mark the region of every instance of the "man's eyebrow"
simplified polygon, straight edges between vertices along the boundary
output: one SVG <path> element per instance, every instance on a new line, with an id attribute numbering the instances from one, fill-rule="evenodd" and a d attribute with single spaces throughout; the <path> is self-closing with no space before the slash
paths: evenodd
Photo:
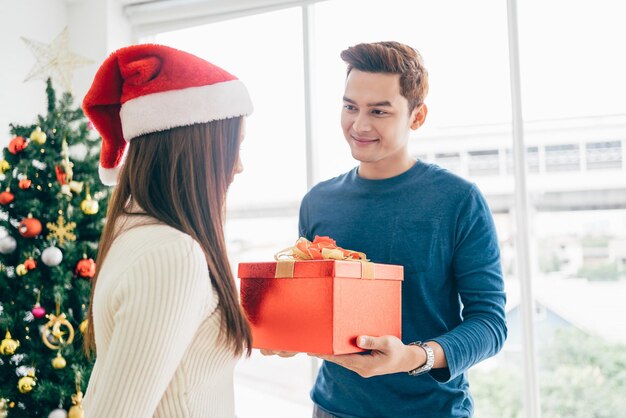
<path id="1" fill-rule="evenodd" d="M 386 100 L 384 101 L 376 102 L 367 104 L 368 107 L 393 107 L 390 101 Z M 355 101 L 344 96 L 343 101 L 354 104 L 356 104 L 356 102 Z"/>

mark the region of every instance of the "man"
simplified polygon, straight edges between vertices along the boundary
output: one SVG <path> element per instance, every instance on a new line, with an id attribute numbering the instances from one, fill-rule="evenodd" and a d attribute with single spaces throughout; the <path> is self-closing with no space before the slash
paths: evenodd
<path id="1" fill-rule="evenodd" d="M 424 123 L 428 112 L 424 100 L 428 91 L 428 75 L 419 52 L 396 41 L 354 45 L 340 54 L 348 66 L 341 121 L 344 136 L 359 166 L 349 172 L 315 186 L 303 199 L 300 211 L 300 235 L 312 240 L 316 235 L 332 237 L 341 247 L 364 252 L 372 262 L 403 265 L 405 270 L 402 292 L 402 340 L 391 336 L 359 336 L 357 343 L 366 353 L 319 357 L 324 359 L 311 395 L 314 402 L 314 417 L 471 417 L 474 408 L 465 371 L 475 364 L 497 353 L 506 339 L 505 300 L 497 239 L 491 214 L 483 197 L 475 185 L 437 166 L 414 160 L 408 149 L 409 134 Z"/>

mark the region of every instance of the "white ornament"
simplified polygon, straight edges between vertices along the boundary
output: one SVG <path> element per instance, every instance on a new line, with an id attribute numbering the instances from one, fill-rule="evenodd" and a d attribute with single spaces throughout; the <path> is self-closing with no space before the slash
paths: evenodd
<path id="1" fill-rule="evenodd" d="M 47 164 L 43 162 L 36 160 L 32 160 L 31 165 L 32 163 L 32 166 L 41 171 L 43 171 L 47 169 Z"/>
<path id="2" fill-rule="evenodd" d="M 5 254 L 9 254 L 15 251 L 17 244 L 15 239 L 11 236 L 7 236 L 1 239 L 0 240 L 0 253 Z"/>
<path id="3" fill-rule="evenodd" d="M 69 155 L 73 161 L 84 161 L 87 156 L 89 151 L 88 147 L 84 144 L 82 143 L 78 143 L 80 144 L 76 144 L 69 147 Z"/>
<path id="4" fill-rule="evenodd" d="M 26 376 L 31 369 L 29 367 L 22 365 L 23 366 L 18 366 L 15 370 L 16 375 L 20 377 Z"/>
<path id="5" fill-rule="evenodd" d="M 42 253 L 41 258 L 44 264 L 50 267 L 56 266 L 60 264 L 63 258 L 63 255 L 60 249 L 54 246 L 52 246 L 45 249 Z"/>
<path id="6" fill-rule="evenodd" d="M 51 411 L 47 418 L 67 418 L 67 412 L 63 409 L 59 409 L 61 408 Z"/>
<path id="7" fill-rule="evenodd" d="M 67 196 L 72 197 L 71 189 L 69 184 L 63 184 L 61 187 L 61 193 Z"/>

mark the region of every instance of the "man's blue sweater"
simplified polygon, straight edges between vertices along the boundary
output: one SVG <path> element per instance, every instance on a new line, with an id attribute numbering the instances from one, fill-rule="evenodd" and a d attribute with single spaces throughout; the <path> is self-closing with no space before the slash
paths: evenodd
<path id="1" fill-rule="evenodd" d="M 370 180 L 359 177 L 357 169 L 316 185 L 303 199 L 300 210 L 300 235 L 312 240 L 315 235 L 330 236 L 343 248 L 364 252 L 372 262 L 403 265 L 405 274 L 402 290 L 402 339 L 404 343 L 434 340 L 443 347 L 449 366 L 445 369 L 433 369 L 430 373 L 413 377 L 404 372 L 365 379 L 350 370 L 329 362 L 323 363 L 311 394 L 313 401 L 325 410 L 339 417 L 470 417 L 474 411 L 466 373 L 471 366 L 497 353 L 506 339 L 505 297 L 496 232 L 490 210 L 476 186 L 437 166 L 418 161 L 411 169 L 395 177 L 381 180 Z"/>

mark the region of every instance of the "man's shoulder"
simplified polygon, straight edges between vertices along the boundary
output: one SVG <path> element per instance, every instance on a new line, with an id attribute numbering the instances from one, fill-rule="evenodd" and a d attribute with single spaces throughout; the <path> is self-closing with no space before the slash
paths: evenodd
<path id="1" fill-rule="evenodd" d="M 435 182 L 441 183 L 441 182 L 467 189 L 473 187 L 473 183 L 457 174 L 445 168 L 433 163 L 420 162 L 418 162 L 425 167 L 424 172 L 426 181 Z"/>
<path id="2" fill-rule="evenodd" d="M 420 163 L 425 166 L 424 175 L 419 178 L 420 187 L 430 188 L 432 192 L 436 191 L 450 198 L 457 197 L 462 198 L 473 192 L 479 191 L 474 183 L 447 169 L 432 163 Z"/>

